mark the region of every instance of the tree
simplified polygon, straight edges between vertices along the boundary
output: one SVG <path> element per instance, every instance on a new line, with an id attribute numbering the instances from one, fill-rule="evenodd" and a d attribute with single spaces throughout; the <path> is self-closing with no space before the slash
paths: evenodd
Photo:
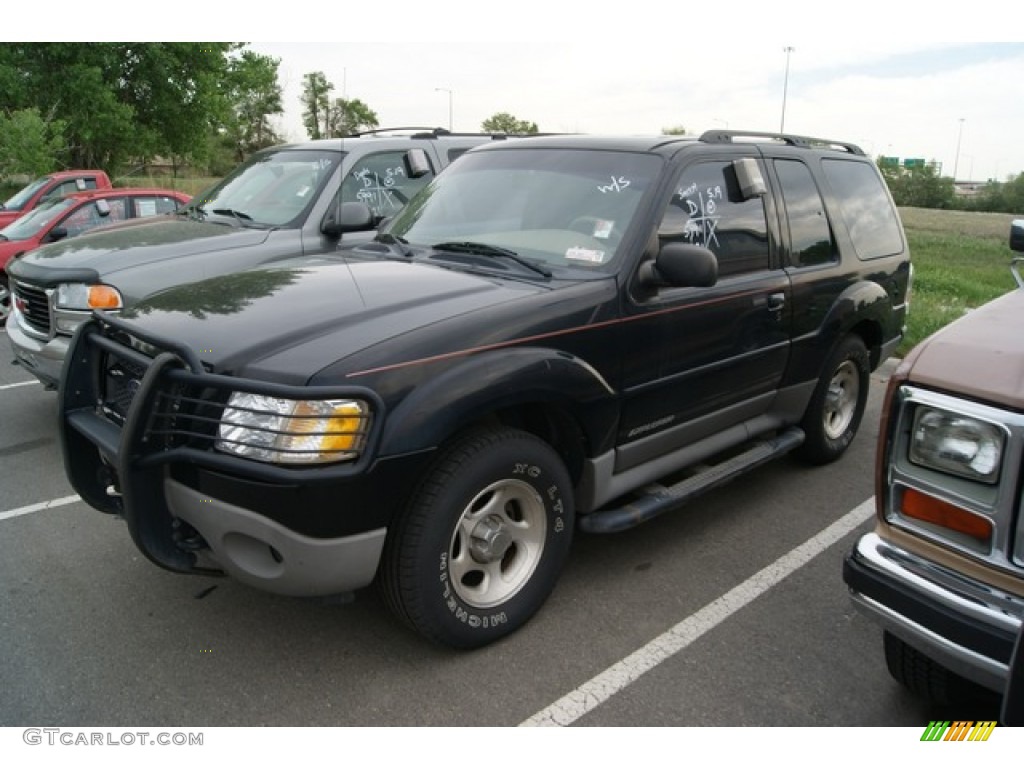
<path id="1" fill-rule="evenodd" d="M 371 130 L 379 127 L 379 120 L 377 114 L 359 99 L 347 99 L 337 98 L 331 108 L 328 137 L 345 136 L 354 134 L 364 130 Z"/>
<path id="2" fill-rule="evenodd" d="M 0 103 L 13 110 L 33 108 L 64 122 L 70 165 L 114 169 L 130 160 L 147 159 L 159 154 L 171 157 L 200 157 L 206 152 L 208 130 L 225 119 L 227 101 L 221 88 L 227 68 L 227 54 L 241 45 L 234 43 L 15 43 L 0 45 Z"/>
<path id="3" fill-rule="evenodd" d="M 670 127 L 662 127 L 662 135 L 686 135 L 688 130 L 682 125 L 677 125 Z"/>
<path id="4" fill-rule="evenodd" d="M 330 92 L 334 86 L 327 79 L 325 74 L 321 71 L 308 73 L 303 76 L 303 92 L 300 100 L 303 106 L 303 123 L 311 140 L 325 137 L 329 132 L 330 124 Z"/>
<path id="5" fill-rule="evenodd" d="M 512 115 L 506 112 L 501 112 L 493 115 L 482 123 L 481 130 L 488 133 L 502 133 L 511 135 L 538 134 L 538 127 L 536 123 L 519 120 Z"/>
<path id="6" fill-rule="evenodd" d="M 63 134 L 66 128 L 65 121 L 45 119 L 37 109 L 16 110 L 9 115 L 0 115 L 0 180 L 15 174 L 42 175 L 62 166 L 61 160 L 66 153 L 66 146 Z"/>
<path id="7" fill-rule="evenodd" d="M 978 210 L 989 212 L 999 212 L 1017 214 L 1024 212 L 1024 173 L 1008 177 L 1005 182 L 991 181 L 983 188 L 973 207 Z"/>
<path id="8" fill-rule="evenodd" d="M 279 59 L 243 50 L 240 55 L 230 59 L 224 85 L 228 102 L 228 114 L 222 127 L 218 132 L 231 147 L 234 162 L 240 162 L 254 151 L 280 143 L 282 140 L 270 123 L 270 115 L 283 114 L 282 91 L 278 81 Z"/>
<path id="9" fill-rule="evenodd" d="M 887 159 L 879 158 L 877 162 L 896 204 L 900 206 L 947 209 L 954 207 L 954 184 L 952 178 L 940 176 L 935 163 L 918 164 L 909 167 L 900 165 Z"/>

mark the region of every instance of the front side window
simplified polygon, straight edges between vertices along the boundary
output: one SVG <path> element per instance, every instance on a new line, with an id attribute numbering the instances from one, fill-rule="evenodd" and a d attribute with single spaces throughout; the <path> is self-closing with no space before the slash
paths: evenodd
<path id="1" fill-rule="evenodd" d="M 822 163 L 824 173 L 838 200 L 840 213 L 850 235 L 855 251 L 860 259 L 865 260 L 897 254 L 904 250 L 900 224 L 883 182 L 874 165 L 867 162 L 825 159 Z"/>
<path id="2" fill-rule="evenodd" d="M 658 230 L 659 239 L 662 243 L 674 241 L 709 248 L 718 259 L 720 278 L 768 269 L 770 265 L 769 240 L 764 206 L 761 196 L 743 200 L 731 161 L 710 161 L 695 164 L 685 169 L 663 214 Z"/>
<path id="3" fill-rule="evenodd" d="M 472 242 L 507 249 L 527 258 L 543 261 L 548 265 L 599 268 L 611 264 L 645 194 L 662 169 L 662 160 L 652 155 L 621 151 L 516 148 L 504 150 L 467 153 L 438 177 L 395 218 L 387 232 L 420 246 L 449 242 Z"/>
<path id="4" fill-rule="evenodd" d="M 405 168 L 405 151 L 375 153 L 363 158 L 356 163 L 342 183 L 341 194 L 342 202 L 364 202 L 378 219 L 394 216 L 408 203 L 411 198 L 433 178 L 433 172 L 413 179 Z"/>
<path id="5" fill-rule="evenodd" d="M 106 216 L 101 215 L 95 202 L 90 202 L 82 205 L 63 220 L 60 224 L 67 232 L 67 237 L 73 237 L 100 225 L 123 219 L 124 205 L 122 200 L 110 200 L 106 201 L 110 207 L 110 214 Z M 120 212 L 120 218 L 115 218 L 118 211 Z"/>

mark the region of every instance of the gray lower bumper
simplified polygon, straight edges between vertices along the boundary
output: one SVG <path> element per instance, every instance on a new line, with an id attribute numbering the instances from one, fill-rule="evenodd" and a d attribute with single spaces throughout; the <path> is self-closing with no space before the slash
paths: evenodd
<path id="1" fill-rule="evenodd" d="M 861 584 L 871 583 L 898 591 L 922 605 L 928 604 L 949 617 L 948 626 L 954 622 L 971 628 L 979 636 L 1015 636 L 1020 633 L 1024 614 L 1024 600 L 890 544 L 873 532 L 859 539 L 848 560 L 861 575 Z M 851 583 L 851 596 L 856 607 L 893 634 L 955 673 L 997 692 L 1004 691 L 1009 675 L 1009 664 L 956 642 L 940 632 L 925 626 L 911 617 L 909 610 L 898 611 L 886 603 L 884 598 L 865 595 L 866 586 L 860 589 Z"/>
<path id="2" fill-rule="evenodd" d="M 369 585 L 374 578 L 380 558 L 386 533 L 384 528 L 338 539 L 317 539 L 304 536 L 245 509 L 210 498 L 172 479 L 165 479 L 164 485 L 167 502 L 172 514 L 186 521 L 198 531 L 210 547 L 210 555 L 224 571 L 239 581 L 269 592 L 293 596 L 323 596 L 347 592 Z"/>
<path id="3" fill-rule="evenodd" d="M 13 312 L 6 325 L 9 338 L 16 361 L 48 387 L 56 387 L 59 382 L 64 361 L 71 339 L 60 334 L 49 340 L 39 340 L 29 335 L 21 328 L 17 312 Z"/>

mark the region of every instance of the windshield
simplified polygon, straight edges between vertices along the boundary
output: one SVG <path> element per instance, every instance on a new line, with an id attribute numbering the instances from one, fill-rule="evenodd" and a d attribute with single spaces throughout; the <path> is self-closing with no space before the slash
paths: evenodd
<path id="1" fill-rule="evenodd" d="M 0 230 L 0 234 L 12 241 L 26 240 L 36 236 L 78 202 L 73 198 L 46 201 L 26 215 Z"/>
<path id="2" fill-rule="evenodd" d="M 223 216 L 248 226 L 278 227 L 300 224 L 324 185 L 342 159 L 341 152 L 320 150 L 279 150 L 256 154 L 214 187 L 193 199 L 187 210 L 199 210 L 207 215 Z"/>
<path id="3" fill-rule="evenodd" d="M 399 214 L 386 231 L 415 245 L 456 244 L 465 249 L 467 243 L 505 248 L 524 258 L 541 261 L 551 266 L 599 267 L 612 262 L 645 192 L 660 170 L 661 160 L 652 155 L 613 151 L 511 148 L 506 150 L 466 154 L 441 174 Z"/>
<path id="4" fill-rule="evenodd" d="M 50 181 L 50 177 L 42 177 L 32 182 L 23 188 L 5 202 L 3 206 L 5 210 L 21 210 L 24 206 L 39 189 L 43 187 Z"/>

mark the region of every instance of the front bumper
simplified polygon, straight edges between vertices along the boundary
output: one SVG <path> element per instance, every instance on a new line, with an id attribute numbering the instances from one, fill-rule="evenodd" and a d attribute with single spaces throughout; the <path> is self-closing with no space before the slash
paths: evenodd
<path id="1" fill-rule="evenodd" d="M 168 477 L 164 482 L 164 492 L 169 510 L 175 518 L 185 521 L 199 532 L 209 547 L 209 557 L 228 574 L 241 582 L 272 593 L 296 596 L 321 596 L 351 591 L 368 585 L 374 577 L 383 547 L 386 527 L 355 535 L 326 539 L 305 536 L 253 512 L 208 496 Z"/>
<path id="2" fill-rule="evenodd" d="M 11 315 L 6 325 L 7 331 L 16 361 L 43 383 L 48 389 L 56 388 L 60 380 L 63 364 L 67 354 L 70 339 L 62 334 L 47 340 L 41 340 L 27 334 L 22 327 L 19 315 L 16 309 Z"/>
<path id="3" fill-rule="evenodd" d="M 355 462 L 318 467 L 284 468 L 212 451 L 218 411 L 210 406 L 239 385 L 281 397 L 352 395 L 353 389 L 298 387 L 249 381 L 208 373 L 188 350 L 166 351 L 151 359 L 121 344 L 127 334 L 118 330 L 117 339 L 105 336 L 90 322 L 76 334 L 59 389 L 61 442 L 67 474 L 76 492 L 94 508 L 122 516 L 138 549 L 157 565 L 180 573 L 224 572 L 249 585 L 275 593 L 300 596 L 332 595 L 368 586 L 377 571 L 390 518 L 402 502 L 405 487 L 401 480 L 422 457 L 413 455 L 371 460 L 374 431 L 366 452 Z M 102 362 L 109 354 L 132 365 L 122 369 L 121 379 L 142 376 L 123 389 L 133 393 L 124 417 L 112 418 L 102 383 Z M 359 390 L 355 395 L 374 402 L 376 415 L 384 410 L 372 392 Z"/>
<path id="4" fill-rule="evenodd" d="M 843 575 L 856 607 L 894 635 L 956 674 L 999 693 L 1006 693 L 1011 676 L 1014 648 L 1024 624 L 1024 598 L 1003 591 L 887 542 L 874 532 L 860 538 L 844 562 Z M 1016 665 L 1024 663 L 1019 653 Z"/>

